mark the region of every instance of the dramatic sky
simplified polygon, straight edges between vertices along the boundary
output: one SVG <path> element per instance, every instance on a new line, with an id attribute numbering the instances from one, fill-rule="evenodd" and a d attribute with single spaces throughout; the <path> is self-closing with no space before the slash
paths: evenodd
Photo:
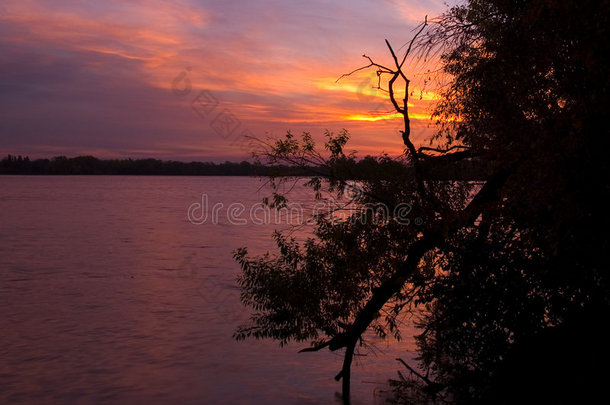
<path id="1" fill-rule="evenodd" d="M 325 129 L 336 131 L 346 127 L 353 136 L 349 146 L 362 154 L 401 153 L 400 120 L 392 116 L 386 94 L 371 89 L 376 75 L 371 70 L 334 83 L 339 76 L 364 64 L 363 52 L 384 64 L 392 64 L 384 44 L 385 37 L 398 49 L 412 37 L 414 27 L 427 15 L 436 16 L 447 8 L 442 0 L 313 0 L 309 1 L 155 0 L 1 0 L 0 5 L 0 152 L 38 157 L 90 154 L 101 157 L 154 157 L 184 160 L 240 160 L 248 155 L 243 135 L 280 136 L 288 129 L 295 133 L 307 130 L 320 139 Z M 435 92 L 420 93 L 416 87 L 412 110 L 414 139 L 421 142 L 431 134 L 429 108 Z"/>

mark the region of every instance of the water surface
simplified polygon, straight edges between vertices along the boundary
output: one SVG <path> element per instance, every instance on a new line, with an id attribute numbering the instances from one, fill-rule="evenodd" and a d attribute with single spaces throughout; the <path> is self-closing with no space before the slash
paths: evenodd
<path id="1" fill-rule="evenodd" d="M 256 404 L 326 404 L 335 402 L 340 386 L 333 378 L 341 366 L 341 353 L 296 353 L 305 344 L 292 344 L 281 349 L 276 342 L 251 340 L 236 342 L 231 336 L 237 325 L 247 319 L 248 312 L 240 305 L 235 279 L 240 267 L 231 259 L 231 252 L 242 245 L 259 252 L 274 248 L 270 237 L 274 228 L 287 228 L 284 223 L 232 225 L 222 209 L 214 224 L 211 217 L 199 226 L 188 221 L 187 208 L 207 194 L 209 205 L 239 203 L 249 208 L 269 193 L 257 179 L 238 177 L 38 176 L 0 176 L 0 369 L 0 403 L 39 403 Z M 354 404 L 383 403 L 384 382 L 400 368 L 394 357 L 409 357 L 407 346 L 378 341 L 376 354 L 357 357 L 353 372 Z M 308 196 L 297 187 L 296 198 L 307 202 Z"/>

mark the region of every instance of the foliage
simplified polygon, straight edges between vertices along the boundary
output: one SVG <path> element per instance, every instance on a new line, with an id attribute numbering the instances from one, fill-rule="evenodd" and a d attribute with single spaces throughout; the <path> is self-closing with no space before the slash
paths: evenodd
<path id="1" fill-rule="evenodd" d="M 349 138 L 346 131 L 336 135 L 328 132 L 325 147 L 330 156 L 325 162 L 328 174 L 312 177 L 308 183 L 321 199 L 320 189 L 332 193 L 336 201 L 344 201 L 338 208 L 342 210 L 353 207 L 344 218 L 339 218 L 331 211 L 321 213 L 315 217 L 314 235 L 301 244 L 278 233 L 274 235 L 280 254 L 250 258 L 245 248 L 239 249 L 234 256 L 244 270 L 239 279 L 243 302 L 254 309 L 253 324 L 240 329 L 235 336 L 240 339 L 251 336 L 275 338 L 281 342 L 311 340 L 336 336 L 350 324 L 353 317 L 381 284 L 404 259 L 403 247 L 417 238 L 418 228 L 406 225 L 410 216 L 417 215 L 419 204 L 412 200 L 414 185 L 413 173 L 406 166 L 387 157 L 375 158 L 369 157 L 360 162 L 343 154 L 343 147 Z M 270 156 L 274 159 L 287 159 L 302 166 L 322 162 L 311 137 L 306 132 L 300 140 L 290 134 L 271 145 Z M 378 334 L 400 336 L 396 317 L 402 307 L 413 297 L 406 291 L 397 295 L 384 317 L 371 325 Z M 358 178 L 357 186 L 345 179 Z"/>
<path id="2" fill-rule="evenodd" d="M 573 328 L 578 319 L 593 313 L 607 315 L 608 296 L 607 257 L 608 239 L 596 233 L 608 226 L 604 208 L 608 202 L 608 160 L 598 145 L 605 131 L 604 118 L 608 105 L 608 74 L 603 55 L 608 54 L 609 2 L 537 1 L 472 1 L 449 11 L 441 22 L 441 30 L 461 24 L 467 32 L 444 57 L 444 67 L 453 79 L 437 109 L 437 115 L 444 119 L 441 133 L 449 145 L 456 142 L 470 146 L 472 153 L 497 168 L 511 167 L 511 173 L 502 189 L 499 202 L 483 212 L 480 224 L 465 228 L 449 240 L 443 277 L 436 280 L 430 294 L 432 307 L 431 316 L 421 323 L 426 332 L 419 337 L 424 367 L 433 369 L 438 380 L 448 385 L 459 401 L 485 400 L 490 385 L 499 390 L 494 379 L 505 367 L 502 360 L 520 350 L 530 350 L 513 343 L 528 341 L 552 327 Z M 582 353 L 597 353 L 598 360 L 587 365 L 586 376 L 594 381 L 608 350 L 599 346 L 591 346 Z M 555 393 L 570 385 L 564 374 L 555 380 Z M 511 391 L 512 377 L 505 382 L 502 390 Z M 558 373 L 550 367 L 540 367 L 547 375 Z M 526 365 L 522 364 L 513 372 L 518 375 Z M 581 399 L 585 391 L 576 394 Z"/>
<path id="3" fill-rule="evenodd" d="M 402 108 L 392 99 L 397 111 L 405 114 L 405 155 L 401 159 L 369 158 L 366 165 L 355 165 L 355 156 L 342 153 L 349 136 L 327 134 L 326 155 L 318 152 L 309 133 L 297 138 L 290 133 L 283 139 L 267 143 L 266 161 L 326 168 L 309 182 L 319 199 L 325 190 L 341 198 L 354 184 L 346 179 L 358 177 L 357 192 L 349 202 L 359 208 L 340 220 L 328 214 L 316 217 L 314 236 L 302 245 L 276 234 L 279 254 L 251 258 L 243 248 L 235 254 L 244 271 L 240 279 L 243 302 L 256 310 L 251 324 L 241 328 L 235 335 L 311 342 L 313 350 L 346 348 L 343 370 L 344 390 L 354 348 L 369 328 L 384 336 L 400 337 L 400 316 L 410 311 L 420 314 L 418 344 L 423 375 L 397 382 L 397 400 L 444 401 L 459 403 L 513 403 L 522 401 L 526 387 L 531 397 L 543 402 L 579 402 L 601 392 L 605 366 L 610 358 L 602 323 L 610 314 L 610 286 L 608 280 L 608 242 L 609 170 L 603 142 L 606 136 L 609 74 L 604 63 L 608 50 L 609 1 L 472 0 L 423 25 L 415 44 L 423 58 L 440 51 L 443 69 L 449 80 L 435 111 L 440 128 L 435 140 L 442 148 L 414 148 L 409 137 L 407 100 Z M 436 167 L 458 167 L 467 163 L 486 175 L 480 185 L 458 175 L 450 180 L 433 175 Z M 395 69 L 378 65 L 368 58 L 371 67 L 391 76 L 390 91 L 398 78 L 410 84 L 390 44 L 386 42 L 396 63 Z M 409 203 L 408 218 L 420 218 L 419 227 L 394 210 L 402 203 Z"/>

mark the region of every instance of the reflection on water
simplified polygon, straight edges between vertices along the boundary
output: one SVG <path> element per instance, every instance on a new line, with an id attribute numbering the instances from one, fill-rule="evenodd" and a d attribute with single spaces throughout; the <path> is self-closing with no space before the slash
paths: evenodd
<path id="1" fill-rule="evenodd" d="M 237 324 L 248 317 L 240 303 L 235 277 L 240 268 L 231 260 L 231 250 L 244 245 L 256 252 L 274 248 L 269 235 L 279 225 L 232 225 L 220 216 L 219 224 L 194 225 L 187 220 L 187 208 L 206 192 L 211 202 L 255 204 L 266 194 L 257 179 L 216 177 L 46 177 L 0 176 L 0 397 L 0 403 L 95 403 L 202 404 L 206 403 L 325 404 L 335 401 L 340 385 L 332 379 L 341 367 L 341 353 L 296 353 L 305 344 L 292 344 L 283 348 L 270 341 L 235 342 L 231 336 Z M 379 341 L 377 354 L 359 358 L 353 372 L 355 404 L 384 403 L 380 393 L 387 378 L 395 376 L 399 366 L 393 359 L 398 356 L 408 357 L 405 348 Z"/>

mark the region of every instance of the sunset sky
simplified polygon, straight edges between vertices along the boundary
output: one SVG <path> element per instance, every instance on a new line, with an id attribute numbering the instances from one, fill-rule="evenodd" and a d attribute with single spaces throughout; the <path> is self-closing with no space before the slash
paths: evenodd
<path id="1" fill-rule="evenodd" d="M 392 64 L 383 41 L 387 38 L 397 50 L 411 38 L 415 26 L 427 16 L 435 16 L 447 9 L 443 0 L 241 1 L 185 0 L 83 1 L 3 0 L 0 4 L 0 152 L 41 157 L 90 154 L 100 157 L 150 157 L 185 160 L 240 160 L 249 156 L 241 135 L 280 136 L 288 129 L 295 133 L 307 130 L 320 140 L 325 129 L 336 131 L 346 127 L 353 136 L 348 148 L 358 150 L 360 155 L 401 154 L 400 119 L 390 117 L 391 107 L 385 94 L 371 90 L 375 76 L 372 70 L 334 83 L 339 76 L 364 64 L 363 52 L 384 64 Z M 431 135 L 429 108 L 435 92 L 418 93 L 421 80 L 414 76 L 415 95 L 411 109 L 415 142 L 422 142 Z"/>

